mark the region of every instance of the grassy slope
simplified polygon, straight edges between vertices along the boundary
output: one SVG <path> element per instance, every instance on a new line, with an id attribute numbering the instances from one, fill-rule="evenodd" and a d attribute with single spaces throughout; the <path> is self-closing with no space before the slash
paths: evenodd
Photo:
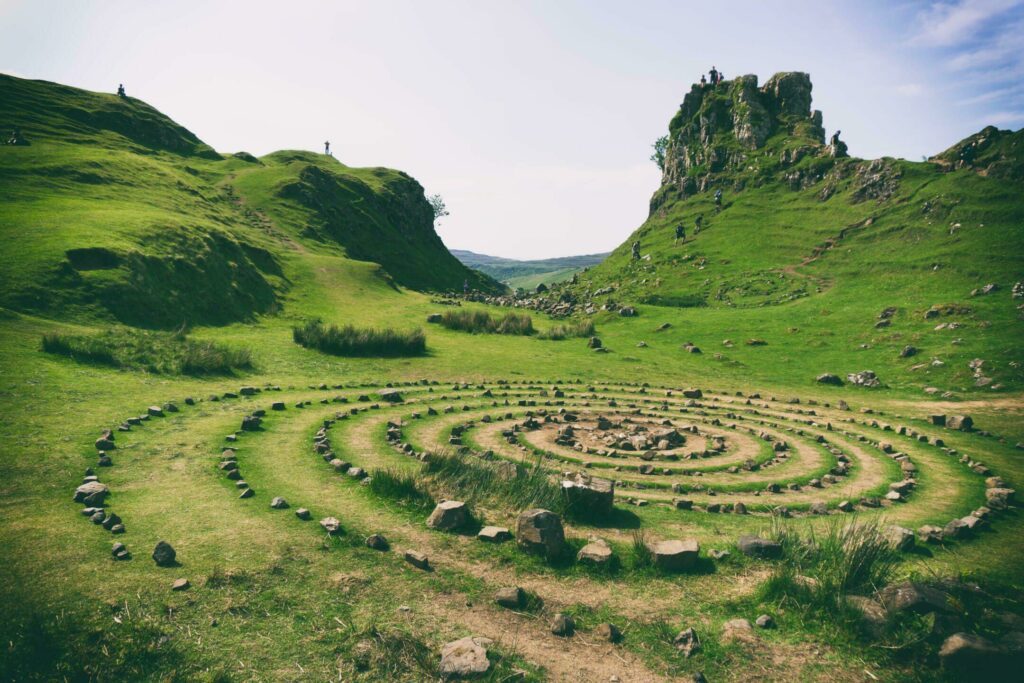
<path id="1" fill-rule="evenodd" d="M 127 642 L 130 625 L 153 624 L 173 636 L 159 668 L 191 678 L 224 671 L 233 679 L 337 677 L 337 657 L 350 657 L 356 631 L 370 624 L 434 634 L 438 596 L 464 594 L 483 603 L 494 586 L 450 569 L 424 577 L 359 548 L 325 544 L 318 530 L 299 530 L 266 505 L 268 490 L 251 505 L 238 505 L 210 465 L 224 432 L 237 428 L 239 409 L 205 404 L 201 423 L 169 422 L 144 441 L 115 455 L 119 466 L 104 476 L 118 488 L 117 508 L 129 511 L 135 561 L 111 568 L 108 536 L 83 525 L 67 495 L 94 457 L 91 444 L 98 428 L 153 403 L 269 382 L 300 388 L 317 381 L 372 382 L 428 377 L 449 381 L 514 377 L 696 384 L 724 390 L 752 389 L 897 409 L 912 416 L 928 412 L 920 388 L 928 383 L 973 398 L 1003 397 L 1006 402 L 968 407 L 978 422 L 1005 437 L 1008 443 L 991 444 L 985 460 L 1012 482 L 1024 482 L 1024 463 L 1011 444 L 1024 440 L 1019 373 L 1008 364 L 1023 361 L 1009 285 L 1020 274 L 1020 196 L 965 170 L 942 176 L 921 165 L 907 165 L 900 197 L 891 207 L 850 203 L 841 194 L 822 204 L 806 193 L 767 187 L 727 195 L 727 209 L 715 218 L 705 196 L 674 205 L 644 227 L 643 252 L 656 252 L 655 270 L 632 272 L 622 248 L 592 275 L 597 283 L 663 278 L 666 294 L 702 292 L 704 278 L 739 284 L 744 274 L 794 266 L 786 278 L 822 283 L 822 292 L 781 305 L 737 309 L 714 301 L 700 309 L 641 305 L 639 318 L 596 315 L 600 335 L 613 354 L 595 355 L 580 342 L 469 335 L 428 327 L 428 356 L 404 360 L 339 359 L 293 345 L 289 326 L 309 316 L 411 328 L 436 309 L 425 294 L 395 289 L 376 264 L 346 259 L 336 246 L 303 237 L 303 218 L 271 191 L 289 165 L 269 157 L 260 168 L 247 162 L 131 152 L 120 139 L 81 145 L 51 140 L 23 125 L 34 146 L 2 151 L 4 186 L 18 201 L 1 205 L 3 295 L 47 280 L 45 265 L 73 244 L 145 251 L 167 216 L 272 251 L 283 275 L 268 277 L 280 311 L 245 322 L 196 327 L 194 336 L 252 348 L 257 371 L 236 380 L 177 378 L 95 368 L 39 353 L 40 334 L 51 329 L 89 331 L 108 314 L 89 302 L 32 307 L 49 315 L 0 314 L 0 466 L 4 470 L 0 584 L 21 586 L 26 608 L 42 615 L 74 614 L 84 628 Z M 272 421 L 249 455 L 247 477 L 297 501 L 312 501 L 360 529 L 375 523 L 357 488 L 342 486 L 304 457 L 315 421 Z M 729 588 L 752 580 L 744 567 L 686 582 L 613 583 L 615 592 L 642 596 L 684 590 L 704 598 L 684 601 L 672 620 L 726 619 Z M 928 567 L 998 574 L 1019 582 L 1021 518 L 1000 521 L 999 531 L 940 556 Z M 186 564 L 177 572 L 201 587 L 206 577 L 233 576 L 220 588 L 168 594 L 168 573 L 152 566 L 143 540 L 165 535 L 178 539 Z M 824 370 L 840 373 L 872 367 L 891 386 L 878 391 L 818 387 L 812 377 Z M 956 301 L 967 303 L 975 310 L 961 330 L 942 334 L 918 315 L 927 305 Z M 878 219 L 812 265 L 798 266 L 814 244 L 871 214 Z M 706 215 L 708 230 L 687 246 L 670 246 L 673 221 L 697 209 Z M 89 185 L 39 173 L 46 164 L 115 175 L 121 182 Z M 909 341 L 948 361 L 946 367 L 914 371 L 895 352 Z M 1006 389 L 998 393 L 974 387 L 965 360 L 984 357 Z M 236 186 L 234 197 L 196 201 L 188 165 L 204 176 L 201 194 Z M 671 255 L 699 249 L 710 257 L 704 272 L 671 263 Z M 920 219 L 920 197 L 940 196 L 952 207 L 942 216 Z M 840 669 L 859 653 L 837 643 L 822 661 Z M 872 329 L 877 312 L 889 304 L 901 308 L 890 330 Z M 967 300 L 967 291 L 990 280 L 1003 284 L 1001 293 Z M 740 658 L 720 673 L 740 678 L 751 663 Z M 649 510 L 643 523 L 657 530 L 667 523 L 664 514 Z M 735 520 L 724 518 L 708 535 L 732 535 Z M 777 645 L 805 636 L 794 626 L 778 635 Z M 685 340 L 704 346 L 703 356 L 680 352 Z M 951 444 L 968 450 L 974 442 L 951 434 Z M 746 347 L 750 336 L 768 340 L 768 347 Z M 957 236 L 946 236 L 951 220 L 963 225 Z M 414 608 L 408 618 L 395 611 L 400 603 Z M 963 336 L 963 347 L 948 345 L 951 336 Z M 458 620 L 435 637 L 452 636 Z M 663 321 L 673 329 L 654 332 Z"/>
<path id="2" fill-rule="evenodd" d="M 575 273 L 600 263 L 608 254 L 596 254 L 533 260 L 517 260 L 485 255 L 463 250 L 453 250 L 452 253 L 463 263 L 515 288 L 531 289 L 542 283 L 549 284 L 568 279 Z"/>

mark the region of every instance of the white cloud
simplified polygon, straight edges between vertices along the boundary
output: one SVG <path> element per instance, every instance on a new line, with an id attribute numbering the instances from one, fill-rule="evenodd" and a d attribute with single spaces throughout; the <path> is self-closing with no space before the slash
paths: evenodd
<path id="1" fill-rule="evenodd" d="M 925 87 L 919 83 L 907 83 L 893 87 L 897 94 L 909 97 L 919 96 L 925 93 Z"/>
<path id="2" fill-rule="evenodd" d="M 991 20 L 1006 11 L 1022 5 L 1021 0 L 960 0 L 956 2 L 935 2 L 918 15 L 918 31 L 913 41 L 923 45 L 938 46 L 949 46 L 961 44 L 972 39 L 983 26 Z"/>

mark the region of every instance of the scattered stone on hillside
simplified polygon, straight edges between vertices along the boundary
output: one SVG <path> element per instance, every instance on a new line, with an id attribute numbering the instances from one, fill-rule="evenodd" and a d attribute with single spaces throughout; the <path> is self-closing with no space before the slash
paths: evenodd
<path id="1" fill-rule="evenodd" d="M 252 498 L 255 494 L 255 490 L 247 486 L 244 487 L 239 495 L 239 498 L 243 499 Z"/>
<path id="2" fill-rule="evenodd" d="M 577 555 L 577 561 L 581 563 L 587 563 L 600 566 L 608 564 L 613 559 L 613 551 L 607 542 L 601 539 L 595 539 L 583 547 Z"/>
<path id="3" fill-rule="evenodd" d="M 171 590 L 179 592 L 187 590 L 191 584 L 187 578 L 178 578 L 172 583 Z"/>
<path id="4" fill-rule="evenodd" d="M 828 509 L 827 505 L 823 502 L 812 502 L 809 507 L 809 512 L 814 515 L 828 515 Z"/>
<path id="5" fill-rule="evenodd" d="M 673 640 L 673 644 L 677 650 L 681 651 L 684 657 L 688 658 L 701 650 L 701 645 L 700 640 L 696 632 L 693 628 L 687 628 L 677 634 Z"/>
<path id="6" fill-rule="evenodd" d="M 869 388 L 873 388 L 881 386 L 881 383 L 873 371 L 866 370 L 856 373 L 847 374 L 847 380 L 857 386 L 861 386 Z"/>
<path id="7" fill-rule="evenodd" d="M 550 630 L 555 636 L 568 637 L 573 635 L 575 631 L 575 622 L 571 616 L 561 613 L 556 613 L 550 624 Z"/>
<path id="8" fill-rule="evenodd" d="M 773 629 L 777 626 L 773 617 L 767 614 L 763 614 L 758 616 L 755 622 L 757 626 L 763 629 Z"/>
<path id="9" fill-rule="evenodd" d="M 609 514 L 613 507 L 615 485 L 613 481 L 594 477 L 587 473 L 573 473 L 564 478 L 561 483 L 563 493 L 566 497 L 570 507 L 574 509 L 584 511 L 595 516 L 603 516 Z"/>
<path id="10" fill-rule="evenodd" d="M 329 534 L 334 535 L 339 533 L 341 529 L 341 521 L 334 517 L 326 517 L 321 519 L 319 523 L 322 528 Z"/>
<path id="11" fill-rule="evenodd" d="M 620 316 L 625 317 L 634 317 L 638 314 L 635 308 L 631 306 L 625 306 L 621 308 L 620 307 L 619 312 Z"/>
<path id="12" fill-rule="evenodd" d="M 112 545 L 111 554 L 115 560 L 126 560 L 130 559 L 130 555 L 124 543 L 116 542 Z"/>
<path id="13" fill-rule="evenodd" d="M 1009 505 L 1013 503 L 1015 499 L 1015 490 L 1010 488 L 987 488 L 985 492 L 988 507 L 998 510 L 1004 510 Z"/>
<path id="14" fill-rule="evenodd" d="M 390 403 L 399 403 L 405 401 L 397 389 L 383 389 L 378 392 L 378 394 L 383 401 Z"/>
<path id="15" fill-rule="evenodd" d="M 736 642 L 751 642 L 755 637 L 753 626 L 749 620 L 741 618 L 727 620 L 723 626 L 721 641 L 725 643 Z"/>
<path id="16" fill-rule="evenodd" d="M 296 517 L 303 521 L 307 521 L 311 519 L 311 513 L 308 509 L 304 508 L 300 508 L 295 511 Z"/>
<path id="17" fill-rule="evenodd" d="M 619 643 L 622 639 L 622 634 L 620 629 L 612 623 L 605 622 L 598 625 L 594 630 L 594 634 L 600 639 L 612 643 Z"/>
<path id="18" fill-rule="evenodd" d="M 691 342 L 689 342 L 683 345 L 683 350 L 689 353 L 696 354 L 701 354 L 702 352 L 700 348 Z"/>
<path id="19" fill-rule="evenodd" d="M 447 643 L 441 649 L 440 673 L 443 679 L 456 678 L 470 678 L 482 675 L 488 671 L 490 667 L 487 650 L 485 646 L 491 643 L 489 639 L 477 637 L 466 637 L 461 639 Z"/>
<path id="20" fill-rule="evenodd" d="M 469 516 L 465 503 L 461 501 L 447 500 L 438 503 L 426 522 L 428 527 L 439 530 L 445 530 L 449 531 L 461 528 L 468 522 Z"/>
<path id="21" fill-rule="evenodd" d="M 830 373 L 824 373 L 817 376 L 816 381 L 823 384 L 838 386 L 841 386 L 843 383 L 842 379 L 837 375 Z"/>
<path id="22" fill-rule="evenodd" d="M 366 546 L 372 549 L 380 551 L 385 551 L 389 549 L 389 544 L 385 537 L 378 532 L 367 537 L 365 541 Z"/>
<path id="23" fill-rule="evenodd" d="M 907 345 L 899 352 L 899 357 L 906 358 L 914 356 L 918 354 L 919 350 L 915 347 L 911 345 Z"/>
<path id="24" fill-rule="evenodd" d="M 952 635 L 945 639 L 939 651 L 939 657 L 943 667 L 947 669 L 973 673 L 992 669 L 995 662 L 1006 656 L 1004 650 L 982 636 L 960 632 Z"/>
<path id="25" fill-rule="evenodd" d="M 435 324 L 440 323 L 443 319 L 442 314 L 436 313 L 432 313 L 427 315 L 426 320 L 427 323 Z"/>
<path id="26" fill-rule="evenodd" d="M 844 500 L 837 505 L 837 509 L 843 512 L 850 512 L 854 509 L 852 504 L 848 500 Z"/>
<path id="27" fill-rule="evenodd" d="M 271 404 L 271 410 L 276 411 L 282 411 L 286 410 L 286 406 L 285 402 L 281 401 L 276 401 Z"/>
<path id="28" fill-rule="evenodd" d="M 405 561 L 413 566 L 423 570 L 429 570 L 430 568 L 428 556 L 423 553 L 415 550 L 406 550 L 403 556 Z"/>
<path id="29" fill-rule="evenodd" d="M 560 518 L 555 514 L 549 511 L 541 509 L 529 509 L 520 514 L 517 520 L 516 535 L 518 546 L 528 551 L 540 553 L 550 558 L 560 556 L 564 553 L 565 545 L 564 531 Z"/>
<path id="30" fill-rule="evenodd" d="M 274 509 L 288 509 L 289 505 L 286 500 L 282 497 L 277 496 L 273 498 L 269 506 Z"/>
<path id="31" fill-rule="evenodd" d="M 478 539 L 489 542 L 498 543 L 511 539 L 511 534 L 508 528 L 496 526 L 485 526 L 477 534 Z"/>
<path id="32" fill-rule="evenodd" d="M 950 429 L 967 432 L 972 430 L 973 426 L 973 420 L 970 416 L 960 415 L 951 415 L 946 417 L 946 421 L 945 426 Z"/>
<path id="33" fill-rule="evenodd" d="M 256 431 L 261 428 L 262 418 L 252 415 L 244 416 L 241 425 L 241 431 Z"/>
<path id="34" fill-rule="evenodd" d="M 907 551 L 912 549 L 915 545 L 915 536 L 912 530 L 896 525 L 891 525 L 882 530 L 883 535 L 895 550 L 900 551 Z"/>
<path id="35" fill-rule="evenodd" d="M 900 583 L 889 585 L 878 592 L 879 601 L 889 612 L 910 612 L 923 615 L 930 612 L 951 613 L 953 609 L 946 594 L 935 588 L 924 584 L 905 581 Z"/>
<path id="36" fill-rule="evenodd" d="M 88 506 L 97 507 L 102 506 L 106 497 L 109 493 L 109 488 L 104 484 L 98 481 L 89 481 L 76 488 L 74 496 L 74 501 Z"/>
<path id="37" fill-rule="evenodd" d="M 654 565 L 660 569 L 668 571 L 682 571 L 691 569 L 696 565 L 699 558 L 699 542 L 694 539 L 680 540 L 676 539 L 649 542 L 648 546 Z"/>
<path id="38" fill-rule="evenodd" d="M 523 605 L 526 597 L 524 591 L 519 587 L 506 587 L 498 590 L 495 595 L 495 602 L 500 606 L 510 609 L 520 609 Z"/>
<path id="39" fill-rule="evenodd" d="M 776 559 L 782 556 L 782 545 L 778 542 L 766 539 L 756 536 L 746 535 L 739 538 L 737 544 L 739 550 L 745 555 L 752 557 L 767 559 Z"/>
<path id="40" fill-rule="evenodd" d="M 155 417 L 164 417 L 164 412 L 162 408 L 158 406 L 150 406 L 147 410 L 147 415 Z"/>
<path id="41" fill-rule="evenodd" d="M 588 348 L 595 349 L 599 349 L 603 347 L 601 339 L 595 336 L 591 336 L 588 341 Z"/>
<path id="42" fill-rule="evenodd" d="M 883 633 L 888 626 L 889 619 L 885 607 L 879 602 L 869 597 L 856 595 L 847 595 L 846 602 L 860 613 L 861 618 L 868 630 L 870 632 L 877 637 Z"/>
<path id="43" fill-rule="evenodd" d="M 156 545 L 152 554 L 152 558 L 157 565 L 161 567 L 170 567 L 176 565 L 176 552 L 170 544 L 161 540 Z"/>
<path id="44" fill-rule="evenodd" d="M 103 451 L 112 450 L 116 449 L 116 445 L 112 438 L 100 437 L 95 442 L 95 448 L 99 451 Z"/>

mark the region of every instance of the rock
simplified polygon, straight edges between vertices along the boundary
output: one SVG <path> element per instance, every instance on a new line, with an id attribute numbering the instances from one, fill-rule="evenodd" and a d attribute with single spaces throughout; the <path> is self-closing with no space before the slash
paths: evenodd
<path id="1" fill-rule="evenodd" d="M 611 643 L 619 643 L 622 639 L 622 634 L 620 628 L 610 623 L 606 622 L 599 625 L 593 630 L 597 637 Z"/>
<path id="2" fill-rule="evenodd" d="M 243 487 L 239 496 L 240 499 L 245 499 L 253 497 L 255 494 L 255 490 L 247 486 Z M 239 483 L 244 483 L 243 481 Z"/>
<path id="3" fill-rule="evenodd" d="M 1015 498 L 1015 490 L 1008 488 L 987 488 L 985 492 L 988 507 L 1000 510 L 1005 509 L 1008 505 L 1013 503 Z"/>
<path id="4" fill-rule="evenodd" d="M 469 516 L 464 502 L 451 500 L 448 500 L 438 503 L 426 522 L 428 527 L 439 530 L 456 530 L 463 527 L 468 521 Z"/>
<path id="5" fill-rule="evenodd" d="M 422 570 L 429 570 L 430 568 L 428 557 L 423 553 L 413 550 L 406 550 L 403 557 L 406 562 Z"/>
<path id="6" fill-rule="evenodd" d="M 945 639 L 939 651 L 939 658 L 944 668 L 973 673 L 990 670 L 997 661 L 1005 656 L 1004 651 L 986 638 L 977 635 L 960 632 L 952 635 Z"/>
<path id="7" fill-rule="evenodd" d="M 931 612 L 951 613 L 952 609 L 945 593 L 928 585 L 907 581 L 887 586 L 878 593 L 879 602 L 890 612 L 909 612 L 921 615 Z"/>
<path id="8" fill-rule="evenodd" d="M 682 390 L 682 393 L 685 398 L 692 399 L 701 399 L 703 396 L 702 390 L 698 388 L 690 388 Z"/>
<path id="9" fill-rule="evenodd" d="M 304 508 L 300 508 L 295 511 L 296 517 L 303 521 L 307 521 L 311 519 L 311 513 L 308 509 Z"/>
<path id="10" fill-rule="evenodd" d="M 934 426 L 946 426 L 946 416 L 943 414 L 933 414 L 928 416 L 929 422 Z"/>
<path id="11" fill-rule="evenodd" d="M 558 636 L 565 637 L 572 636 L 575 631 L 575 623 L 572 617 L 561 613 L 557 613 L 552 620 L 550 624 L 550 629 L 553 634 Z"/>
<path id="12" fill-rule="evenodd" d="M 286 509 L 290 507 L 286 500 L 282 497 L 274 497 L 270 503 L 270 507 L 274 509 Z"/>
<path id="13" fill-rule="evenodd" d="M 876 637 L 882 634 L 888 626 L 888 615 L 881 603 L 868 597 L 855 595 L 846 596 L 847 603 L 859 612 L 862 620 L 868 631 Z"/>
<path id="14" fill-rule="evenodd" d="M 853 505 L 848 500 L 844 500 L 837 505 L 837 509 L 843 512 L 849 512 L 853 511 Z"/>
<path id="15" fill-rule="evenodd" d="M 164 412 L 162 408 L 158 406 L 150 406 L 147 410 L 147 415 L 155 417 L 164 417 Z"/>
<path id="16" fill-rule="evenodd" d="M 172 591 L 184 591 L 190 588 L 190 581 L 186 578 L 179 578 L 173 582 L 171 587 Z"/>
<path id="17" fill-rule="evenodd" d="M 286 406 L 285 402 L 281 401 L 276 401 L 271 404 L 271 410 L 276 411 L 282 411 L 286 410 Z"/>
<path id="18" fill-rule="evenodd" d="M 561 484 L 563 493 L 568 500 L 569 506 L 577 510 L 585 511 L 588 516 L 592 515 L 596 517 L 608 515 L 613 510 L 614 492 L 615 485 L 613 481 L 593 477 L 586 473 L 576 473 L 562 480 Z"/>
<path id="19" fill-rule="evenodd" d="M 941 542 L 943 535 L 943 529 L 940 527 L 932 525 L 923 525 L 918 529 L 917 534 L 920 541 L 926 543 L 936 543 Z"/>
<path id="20" fill-rule="evenodd" d="M 847 375 L 847 380 L 857 386 L 861 386 L 871 388 L 879 387 L 882 384 L 873 371 L 865 370 L 858 373 L 852 373 Z"/>
<path id="21" fill-rule="evenodd" d="M 111 553 L 114 560 L 123 561 L 130 559 L 130 554 L 124 544 L 116 541 L 112 546 Z"/>
<path id="22" fill-rule="evenodd" d="M 900 351 L 899 356 L 901 358 L 906 358 L 914 356 L 918 354 L 919 350 L 915 347 L 911 345 L 907 345 Z"/>
<path id="23" fill-rule="evenodd" d="M 427 323 L 436 324 L 442 322 L 443 318 L 442 314 L 437 313 L 427 314 L 426 321 Z"/>
<path id="24" fill-rule="evenodd" d="M 74 496 L 74 501 L 89 506 L 101 506 L 109 492 L 109 488 L 100 482 L 96 481 L 89 481 L 76 488 Z"/>
<path id="25" fill-rule="evenodd" d="M 724 559 L 730 555 L 729 551 L 721 549 L 712 549 L 708 551 L 708 555 L 713 559 L 718 560 Z"/>
<path id="26" fill-rule="evenodd" d="M 108 438 L 100 437 L 95 442 L 95 448 L 99 451 L 103 451 L 112 450 L 116 449 L 116 445 L 113 440 Z"/>
<path id="27" fill-rule="evenodd" d="M 483 646 L 491 642 L 487 639 L 472 637 L 466 637 L 461 639 L 447 643 L 441 649 L 440 673 L 443 679 L 458 678 L 469 678 L 479 676 L 487 672 L 490 667 L 487 650 Z"/>
<path id="28" fill-rule="evenodd" d="M 670 571 L 679 571 L 691 569 L 696 565 L 699 557 L 699 543 L 696 539 L 674 540 L 654 541 L 648 545 L 655 566 L 660 569 Z"/>
<path id="29" fill-rule="evenodd" d="M 973 420 L 970 416 L 960 415 L 951 415 L 946 417 L 946 427 L 950 429 L 968 432 L 972 430 L 973 424 Z"/>
<path id="30" fill-rule="evenodd" d="M 843 383 L 842 379 L 837 375 L 830 373 L 824 373 L 817 376 L 816 381 L 823 384 L 838 386 L 841 386 Z"/>
<path id="31" fill-rule="evenodd" d="M 812 502 L 809 507 L 809 511 L 811 514 L 820 516 L 828 514 L 828 509 L 826 504 L 822 502 Z"/>
<path id="32" fill-rule="evenodd" d="M 528 551 L 540 553 L 550 558 L 561 556 L 565 549 L 565 542 L 563 526 L 558 516 L 549 511 L 541 509 L 531 509 L 520 514 L 517 520 L 516 533 L 517 542 L 520 548 Z"/>
<path id="33" fill-rule="evenodd" d="M 594 336 L 589 338 L 587 346 L 592 349 L 598 349 L 603 348 L 602 342 L 600 338 Z"/>
<path id="34" fill-rule="evenodd" d="M 782 546 L 780 543 L 759 537 L 750 535 L 740 537 L 737 543 L 738 549 L 746 556 L 767 559 L 776 559 L 782 556 Z"/>
<path id="35" fill-rule="evenodd" d="M 477 534 L 478 539 L 489 542 L 498 543 L 511 539 L 511 533 L 507 528 L 495 526 L 485 526 Z"/>
<path id="36" fill-rule="evenodd" d="M 367 537 L 365 541 L 366 546 L 372 549 L 380 551 L 385 551 L 389 549 L 389 544 L 385 537 L 378 532 Z"/>
<path id="37" fill-rule="evenodd" d="M 261 428 L 262 418 L 252 415 L 244 416 L 241 425 L 241 431 L 257 431 Z"/>
<path id="38" fill-rule="evenodd" d="M 692 627 L 679 632 L 673 640 L 673 645 L 683 653 L 684 657 L 689 658 L 695 653 L 701 651 L 701 646 L 699 637 Z"/>
<path id="39" fill-rule="evenodd" d="M 757 618 L 755 622 L 757 626 L 763 629 L 774 629 L 776 625 L 775 621 L 772 616 L 766 614 L 762 614 Z"/>
<path id="40" fill-rule="evenodd" d="M 727 621 L 723 626 L 721 641 L 725 643 L 734 642 L 747 642 L 751 641 L 755 638 L 752 624 L 746 619 L 738 618 Z"/>
<path id="41" fill-rule="evenodd" d="M 900 551 L 907 551 L 913 549 L 915 542 L 914 532 L 909 529 L 895 525 L 886 527 L 882 530 L 882 534 L 895 550 Z"/>
<path id="42" fill-rule="evenodd" d="M 517 587 L 500 588 L 495 595 L 495 602 L 500 606 L 510 609 L 517 609 L 521 608 L 525 601 L 525 593 L 521 588 Z"/>
<path id="43" fill-rule="evenodd" d="M 170 567 L 176 565 L 176 552 L 170 544 L 161 540 L 156 545 L 152 554 L 152 558 L 159 567 Z"/>
<path id="44" fill-rule="evenodd" d="M 383 389 L 378 392 L 378 394 L 383 401 L 390 403 L 400 403 L 405 401 L 397 389 Z"/>
<path id="45" fill-rule="evenodd" d="M 329 534 L 334 535 L 339 533 L 341 529 L 341 521 L 334 517 L 327 517 L 320 520 L 321 527 Z"/>
<path id="46" fill-rule="evenodd" d="M 605 565 L 611 561 L 613 557 L 613 551 L 606 541 L 598 539 L 589 543 L 582 548 L 577 555 L 577 561 L 581 563 L 588 563 L 594 565 L 601 566 Z"/>

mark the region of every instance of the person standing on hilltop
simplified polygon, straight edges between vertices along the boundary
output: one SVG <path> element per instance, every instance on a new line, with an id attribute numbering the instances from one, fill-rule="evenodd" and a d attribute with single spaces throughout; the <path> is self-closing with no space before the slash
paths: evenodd
<path id="1" fill-rule="evenodd" d="M 700 83 L 701 89 L 706 89 L 707 84 L 707 80 L 705 76 L 702 74 L 700 79 Z"/>
<path id="2" fill-rule="evenodd" d="M 695 222 L 695 228 L 694 233 L 695 235 L 700 233 L 702 228 L 703 222 L 703 214 L 698 214 L 695 219 L 694 224 Z"/>
<path id="3" fill-rule="evenodd" d="M 680 239 L 685 240 L 686 235 L 685 234 L 685 229 L 683 224 L 679 223 L 675 229 L 675 243 L 678 243 Z"/>
<path id="4" fill-rule="evenodd" d="M 638 260 L 641 258 L 640 251 L 640 242 L 639 240 L 632 244 L 632 260 Z"/>
<path id="5" fill-rule="evenodd" d="M 711 86 L 714 87 L 718 84 L 719 73 L 714 65 L 712 68 L 709 72 L 709 78 Z"/>
<path id="6" fill-rule="evenodd" d="M 329 140 L 324 142 L 325 148 L 325 155 L 330 156 L 331 156 L 330 148 L 330 144 Z"/>
<path id="7" fill-rule="evenodd" d="M 832 136 L 831 135 L 830 144 L 834 147 L 838 146 L 840 139 L 839 139 L 841 132 L 840 130 L 836 130 Z"/>
<path id="8" fill-rule="evenodd" d="M 122 98 L 126 98 L 126 92 L 124 87 L 123 84 L 119 84 L 117 91 L 117 95 Z"/>
<path id="9" fill-rule="evenodd" d="M 714 195 L 714 203 L 717 211 L 721 211 L 723 193 L 722 189 L 718 188 Z"/>

